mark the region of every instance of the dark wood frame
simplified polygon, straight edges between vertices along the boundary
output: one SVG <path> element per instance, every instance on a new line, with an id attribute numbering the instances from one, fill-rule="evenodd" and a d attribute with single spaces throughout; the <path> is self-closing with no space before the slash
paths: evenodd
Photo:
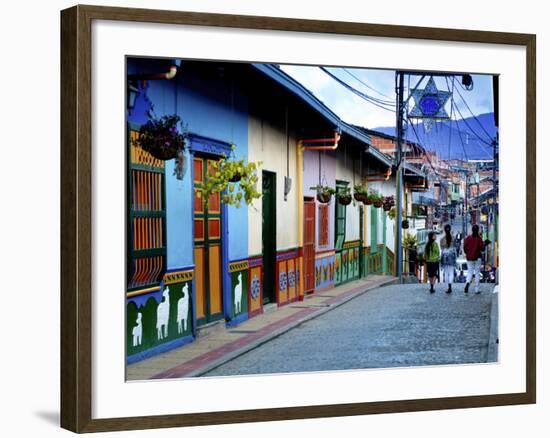
<path id="1" fill-rule="evenodd" d="M 536 35 L 418 27 L 218 14 L 88 6 L 76 6 L 61 12 L 61 427 L 77 432 L 89 432 L 264 421 L 343 416 L 536 403 L 536 143 Z M 92 419 L 92 380 L 91 249 L 92 245 L 91 196 L 92 167 L 91 144 L 91 20 L 108 20 L 277 30 L 386 37 L 517 45 L 526 47 L 527 109 L 526 127 L 527 163 L 526 194 L 527 198 L 526 221 L 526 391 L 522 393 L 375 402 L 186 414 L 97 419 Z"/>

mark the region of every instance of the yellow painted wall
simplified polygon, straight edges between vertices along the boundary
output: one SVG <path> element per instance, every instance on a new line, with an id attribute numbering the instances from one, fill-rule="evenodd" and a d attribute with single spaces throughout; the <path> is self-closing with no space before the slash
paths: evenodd
<path id="1" fill-rule="evenodd" d="M 258 172 L 259 177 L 258 188 L 261 192 L 261 180 L 262 170 L 268 170 L 276 173 L 277 211 L 277 250 L 283 250 L 298 247 L 297 178 L 296 165 L 296 138 L 291 134 L 289 140 L 289 175 L 292 180 L 291 191 L 284 202 L 284 178 L 287 173 L 287 139 L 285 131 L 284 114 L 284 108 L 274 108 L 272 109 L 264 109 L 261 116 L 253 113 L 249 114 L 248 155 L 249 161 L 262 161 L 263 163 Z M 247 208 L 249 225 L 248 241 L 249 255 L 256 255 L 262 253 L 262 202 L 260 198 Z"/>

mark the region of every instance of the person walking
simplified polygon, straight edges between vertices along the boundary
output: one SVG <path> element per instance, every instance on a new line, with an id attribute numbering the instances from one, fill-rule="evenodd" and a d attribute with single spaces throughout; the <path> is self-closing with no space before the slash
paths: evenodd
<path id="1" fill-rule="evenodd" d="M 438 272 L 439 268 L 439 264 L 440 252 L 439 246 L 436 241 L 437 237 L 435 232 L 431 231 L 428 236 L 428 240 L 425 247 L 424 254 L 430 286 L 430 293 L 434 293 L 435 291 L 434 287 Z"/>
<path id="2" fill-rule="evenodd" d="M 457 257 L 454 239 L 451 233 L 451 225 L 447 224 L 444 228 L 445 234 L 440 240 L 441 254 L 441 261 L 440 261 L 443 272 L 443 282 L 447 284 L 448 286 L 446 293 L 452 293 L 452 285 L 454 281 L 454 277 Z"/>
<path id="3" fill-rule="evenodd" d="M 475 280 L 475 293 L 479 295 L 479 276 L 482 254 L 485 248 L 485 244 L 479 234 L 479 226 L 475 224 L 472 227 L 472 234 L 465 238 L 463 247 L 467 262 L 468 270 L 467 278 L 464 293 L 468 293 L 469 289 L 470 283 Z"/>

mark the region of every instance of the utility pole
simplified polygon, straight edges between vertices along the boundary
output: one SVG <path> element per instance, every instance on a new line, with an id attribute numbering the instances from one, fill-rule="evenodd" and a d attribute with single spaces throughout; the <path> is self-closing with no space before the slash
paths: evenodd
<path id="1" fill-rule="evenodd" d="M 493 143 L 493 202 L 492 206 L 493 238 L 493 265 L 496 270 L 497 264 L 496 258 L 498 250 L 497 246 L 498 238 L 498 184 L 497 177 L 498 157 L 499 159 L 498 150 L 499 145 L 498 138 L 498 130 L 495 139 Z"/>
<path id="2" fill-rule="evenodd" d="M 404 78 L 404 73 L 401 71 L 396 71 L 397 84 L 396 89 L 397 94 L 396 123 L 397 149 L 395 164 L 396 170 L 396 197 L 397 215 L 396 246 L 396 274 L 399 279 L 400 283 L 403 281 L 402 277 L 403 259 L 402 236 L 402 221 L 403 217 L 402 204 L 402 151 L 403 129 L 403 108 Z"/>

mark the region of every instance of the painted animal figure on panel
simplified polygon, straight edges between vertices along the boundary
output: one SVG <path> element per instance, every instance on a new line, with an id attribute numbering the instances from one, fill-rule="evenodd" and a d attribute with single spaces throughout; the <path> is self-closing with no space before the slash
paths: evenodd
<path id="1" fill-rule="evenodd" d="M 143 330 L 142 321 L 142 313 L 138 312 L 136 321 L 137 325 L 133 327 L 132 331 L 133 339 L 133 346 L 136 347 L 140 345 L 141 345 L 142 339 Z"/>
<path id="2" fill-rule="evenodd" d="M 189 305 L 189 300 L 188 285 L 186 282 L 182 289 L 183 296 L 178 300 L 177 307 L 177 316 L 178 330 L 178 334 L 180 334 L 187 330 L 187 325 Z"/>
<path id="3" fill-rule="evenodd" d="M 168 325 L 170 306 L 169 293 L 169 289 L 170 288 L 166 287 L 163 292 L 163 300 L 159 304 L 157 308 L 157 322 L 156 326 L 157 330 L 157 336 L 158 340 L 161 340 L 168 336 Z"/>
<path id="4" fill-rule="evenodd" d="M 234 290 L 234 298 L 235 314 L 237 314 L 241 312 L 242 292 L 242 273 L 238 273 L 238 282 Z"/>

